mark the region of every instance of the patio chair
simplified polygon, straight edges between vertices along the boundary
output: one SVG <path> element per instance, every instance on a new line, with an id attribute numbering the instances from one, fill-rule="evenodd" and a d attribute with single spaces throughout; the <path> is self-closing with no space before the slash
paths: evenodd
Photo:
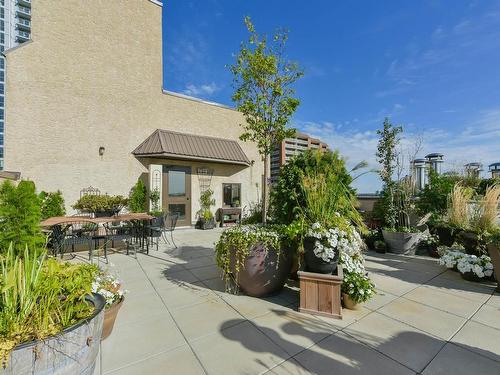
<path id="1" fill-rule="evenodd" d="M 177 246 L 174 241 L 173 237 L 173 233 L 176 227 L 176 224 L 178 219 L 178 215 L 176 214 L 167 213 L 164 217 L 164 225 L 162 231 L 162 237 L 166 244 L 170 244 L 167 237 L 169 232 L 170 233 L 171 241 L 174 247 L 177 248 Z"/>
<path id="2" fill-rule="evenodd" d="M 160 238 L 168 245 L 170 245 L 170 241 L 168 239 L 168 233 L 170 233 L 171 241 L 174 247 L 177 248 L 173 238 L 173 232 L 175 229 L 178 217 L 178 215 L 165 212 L 163 216 L 153 219 L 153 223 L 147 227 L 148 233 L 148 240 L 151 239 L 151 243 L 156 244 L 156 248 L 158 251 L 159 245 Z"/>
<path id="3" fill-rule="evenodd" d="M 104 227 L 106 231 L 106 240 L 107 242 L 111 241 L 111 246 L 114 248 L 115 241 L 123 241 L 126 245 L 126 252 L 128 256 L 132 247 L 135 255 L 138 245 L 137 237 L 138 238 L 136 227 L 134 224 L 124 223 L 126 224 L 121 223 L 117 225 L 113 223 L 105 223 Z"/>
<path id="4" fill-rule="evenodd" d="M 149 243 L 156 245 L 157 252 L 159 248 L 159 242 L 162 237 L 163 230 L 164 226 L 164 219 L 165 215 L 151 219 L 151 224 L 147 225 L 145 229 L 146 229 L 147 244 L 147 249 L 149 249 Z"/>

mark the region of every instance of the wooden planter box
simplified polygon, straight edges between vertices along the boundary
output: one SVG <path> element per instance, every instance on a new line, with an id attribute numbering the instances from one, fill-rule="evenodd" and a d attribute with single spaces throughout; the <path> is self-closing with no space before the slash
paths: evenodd
<path id="1" fill-rule="evenodd" d="M 330 317 L 338 319 L 342 319 L 341 295 L 341 286 L 343 279 L 343 274 L 341 264 L 337 268 L 337 275 L 324 274 L 299 271 L 298 273 L 300 284 L 300 300 L 299 311 L 301 312 Z"/>

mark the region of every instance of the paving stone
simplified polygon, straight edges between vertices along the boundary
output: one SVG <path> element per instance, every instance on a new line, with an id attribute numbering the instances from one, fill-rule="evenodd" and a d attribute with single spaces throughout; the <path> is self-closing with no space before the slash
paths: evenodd
<path id="1" fill-rule="evenodd" d="M 224 327 L 220 330 L 210 335 L 201 338 L 192 342 L 192 346 L 198 357 L 209 374 L 220 375 L 251 374 L 260 374 L 279 364 L 290 357 L 288 354 L 254 326 L 250 322 L 242 320 L 240 324 L 226 328 Z"/>
<path id="2" fill-rule="evenodd" d="M 473 315 L 479 308 L 482 304 L 482 302 L 465 299 L 454 294 L 444 292 L 424 286 L 422 286 L 404 295 L 403 297 L 435 308 L 441 310 L 467 318 Z"/>
<path id="3" fill-rule="evenodd" d="M 373 295 L 371 299 L 364 303 L 363 304 L 364 307 L 370 310 L 376 310 L 386 305 L 399 297 L 390 293 L 386 292 L 382 290 L 376 290 L 377 293 Z"/>
<path id="4" fill-rule="evenodd" d="M 494 328 L 472 321 L 470 321 L 453 337 L 452 342 L 472 351 L 496 361 L 500 362 L 500 331 Z M 499 364 L 499 371 L 500 369 L 500 363 Z"/>
<path id="5" fill-rule="evenodd" d="M 147 319 L 131 324 L 115 327 L 111 335 L 101 343 L 103 372 L 114 370 L 134 363 L 152 355 L 187 344 L 170 316 L 166 312 L 151 318 Z"/>
<path id="6" fill-rule="evenodd" d="M 251 320 L 262 332 L 283 349 L 292 356 L 330 335 L 337 329 L 314 316 L 293 311 L 287 311 L 277 310 Z"/>
<path id="7" fill-rule="evenodd" d="M 479 310 L 472 318 L 472 320 L 489 326 L 500 330 L 500 304 L 499 306 L 484 304 Z"/>
<path id="8" fill-rule="evenodd" d="M 479 375 L 498 375 L 500 371 L 500 367 L 499 363 L 453 344 L 447 344 L 439 353 L 421 374 L 426 375 L 461 374 L 466 375 L 474 374 Z"/>
<path id="9" fill-rule="evenodd" d="M 172 374 L 201 375 L 206 374 L 190 348 L 186 345 L 175 349 L 146 358 L 141 361 L 120 369 L 107 373 L 111 375 L 136 375 L 159 374 L 167 373 Z"/>
<path id="10" fill-rule="evenodd" d="M 171 288 L 164 290 L 159 290 L 158 292 L 164 303 L 170 311 L 181 308 L 217 299 L 219 297 L 203 284 L 200 282 L 195 283 L 186 283 L 175 288 Z"/>
<path id="11" fill-rule="evenodd" d="M 380 353 L 362 344 L 358 341 L 342 332 L 338 332 L 317 344 L 308 350 L 301 353 L 294 357 L 299 364 L 314 374 L 323 375 L 340 374 L 344 375 L 355 374 L 385 375 L 414 374 L 414 372 Z"/>
<path id="12" fill-rule="evenodd" d="M 375 312 L 346 328 L 344 331 L 364 343 L 385 354 L 391 358 L 418 372 L 422 371 L 445 344 L 446 342 L 407 325 Z"/>
<path id="13" fill-rule="evenodd" d="M 233 309 L 224 302 L 217 300 L 210 300 L 198 304 L 187 307 L 174 310 L 171 312 L 173 317 L 179 326 L 188 341 L 219 331 L 221 327 L 239 323 L 242 317 Z"/>
<path id="14" fill-rule="evenodd" d="M 442 339 L 449 340 L 467 320 L 455 315 L 420 304 L 416 302 L 405 299 L 399 299 L 392 302 L 377 311 L 394 319 L 402 322 Z"/>

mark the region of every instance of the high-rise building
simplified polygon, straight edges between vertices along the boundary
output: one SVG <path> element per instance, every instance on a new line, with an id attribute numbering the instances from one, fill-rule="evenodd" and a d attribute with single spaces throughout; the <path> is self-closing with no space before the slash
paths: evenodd
<path id="1" fill-rule="evenodd" d="M 29 40 L 31 35 L 31 0 L 0 0 L 0 91 L 0 169 L 3 169 L 4 163 L 4 137 L 5 117 L 4 113 L 5 105 L 5 82 L 6 68 L 5 59 L 3 55 L 4 50 L 7 50 Z"/>
<path id="2" fill-rule="evenodd" d="M 500 162 L 496 162 L 498 163 L 493 163 L 489 165 L 489 170 L 491 173 L 491 178 L 500 178 Z"/>
<path id="3" fill-rule="evenodd" d="M 313 138 L 306 134 L 297 132 L 294 138 L 287 138 L 279 144 L 276 145 L 271 156 L 271 182 L 276 182 L 280 173 L 280 169 L 290 158 L 307 150 L 313 149 L 326 150 L 328 149 L 328 145 L 318 139 Z"/>
<path id="4" fill-rule="evenodd" d="M 483 171 L 483 167 L 482 163 L 478 162 L 472 162 L 464 165 L 464 167 L 465 173 L 467 177 L 475 178 L 479 178 L 482 171 Z"/>

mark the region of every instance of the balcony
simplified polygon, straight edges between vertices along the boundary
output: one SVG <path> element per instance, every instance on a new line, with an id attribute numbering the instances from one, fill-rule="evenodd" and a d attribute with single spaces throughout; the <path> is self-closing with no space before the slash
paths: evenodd
<path id="1" fill-rule="evenodd" d="M 31 7 L 31 0 L 18 0 L 17 3 L 17 4 L 21 6 L 28 7 L 28 8 Z"/>
<path id="2" fill-rule="evenodd" d="M 19 17 L 26 18 L 30 18 L 31 16 L 31 9 L 27 7 L 22 6 L 18 6 L 16 11 L 16 15 Z"/>
<path id="3" fill-rule="evenodd" d="M 17 18 L 16 28 L 19 29 L 31 31 L 31 21 L 27 19 L 23 18 Z"/>
<path id="4" fill-rule="evenodd" d="M 30 33 L 25 31 L 19 30 L 17 30 L 16 37 L 17 41 L 22 43 L 23 42 L 28 41 L 30 38 Z"/>

